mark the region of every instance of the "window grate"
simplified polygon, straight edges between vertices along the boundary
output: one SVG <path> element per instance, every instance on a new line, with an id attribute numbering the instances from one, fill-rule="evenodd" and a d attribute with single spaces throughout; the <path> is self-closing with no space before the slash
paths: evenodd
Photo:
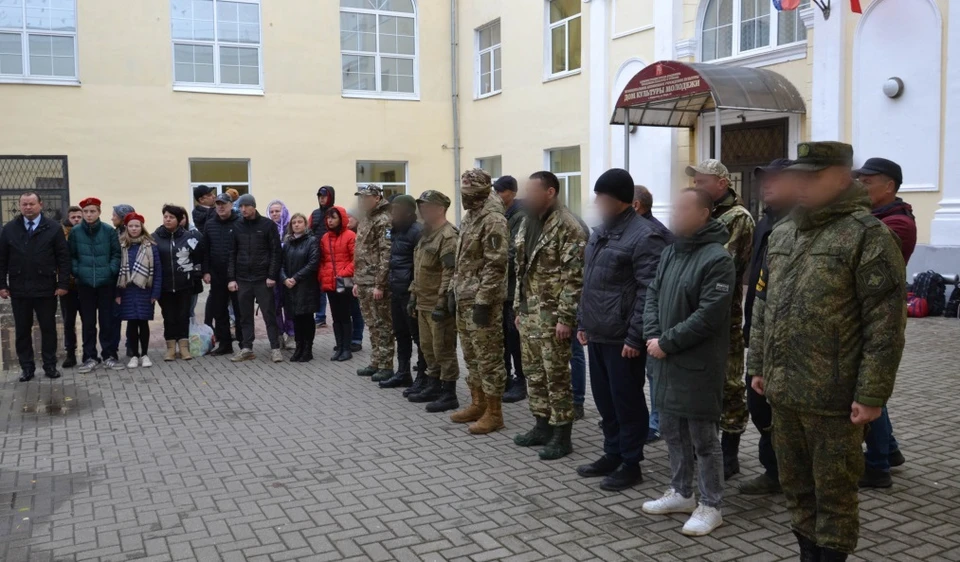
<path id="1" fill-rule="evenodd" d="M 0 220 L 4 223 L 14 218 L 19 212 L 19 198 L 24 191 L 36 191 L 43 199 L 43 214 L 53 220 L 60 221 L 69 205 L 69 176 L 66 156 L 0 156 Z"/>

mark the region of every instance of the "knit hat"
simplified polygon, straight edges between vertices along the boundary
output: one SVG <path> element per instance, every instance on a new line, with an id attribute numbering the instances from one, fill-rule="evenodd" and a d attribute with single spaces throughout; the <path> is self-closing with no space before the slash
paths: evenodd
<path id="1" fill-rule="evenodd" d="M 253 195 L 249 194 L 244 194 L 239 197 L 237 201 L 238 206 L 242 206 L 246 205 L 256 207 L 256 201 Z"/>
<path id="2" fill-rule="evenodd" d="M 518 192 L 518 181 L 512 176 L 506 175 L 500 177 L 494 182 L 493 187 L 498 194 L 506 191 Z"/>
<path id="3" fill-rule="evenodd" d="M 486 197 L 489 193 L 491 189 L 491 179 L 489 174 L 483 170 L 478 168 L 474 168 L 465 172 L 461 176 L 461 193 L 465 196 L 471 197 L 480 196 Z"/>
<path id="4" fill-rule="evenodd" d="M 214 189 L 208 186 L 204 185 L 199 185 L 193 189 L 194 200 L 197 200 L 215 191 Z"/>
<path id="5" fill-rule="evenodd" d="M 231 197 L 232 201 L 236 201 L 239 197 L 239 193 L 236 189 L 230 188 L 224 191 Z"/>
<path id="6" fill-rule="evenodd" d="M 89 197 L 84 199 L 80 201 L 79 205 L 81 209 L 90 206 L 95 206 L 99 209 L 102 205 L 101 200 L 93 197 Z"/>
<path id="7" fill-rule="evenodd" d="M 134 207 L 128 204 L 119 204 L 113 207 L 113 212 L 119 217 L 125 219 L 128 214 L 135 212 Z"/>
<path id="8" fill-rule="evenodd" d="M 126 225 L 132 220 L 136 220 L 143 224 L 145 223 L 145 218 L 141 215 L 134 212 L 130 212 L 123 216 L 123 224 Z"/>
<path id="9" fill-rule="evenodd" d="M 392 200 L 392 204 L 406 207 L 412 212 L 416 212 L 416 201 L 411 195 L 402 194 L 397 196 Z"/>
<path id="10" fill-rule="evenodd" d="M 634 199 L 634 181 L 630 173 L 623 169 L 613 168 L 603 173 L 597 180 L 593 191 L 598 194 L 606 194 L 628 204 L 632 203 Z"/>

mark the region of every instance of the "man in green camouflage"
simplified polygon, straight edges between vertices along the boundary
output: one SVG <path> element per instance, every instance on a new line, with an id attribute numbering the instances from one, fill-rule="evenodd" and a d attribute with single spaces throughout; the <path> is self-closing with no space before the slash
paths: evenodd
<path id="1" fill-rule="evenodd" d="M 753 390 L 767 397 L 773 412 L 773 437 L 783 491 L 804 561 L 842 561 L 855 550 L 859 532 L 858 481 L 865 467 L 861 448 L 866 424 L 878 418 L 892 391 L 903 349 L 906 318 L 904 263 L 896 239 L 870 211 L 870 201 L 863 187 L 851 178 L 853 151 L 849 145 L 835 142 L 800 143 L 796 162 L 785 172 L 801 175 L 797 209 L 770 234 L 766 261 L 762 266 L 754 302 L 748 370 Z"/>
<path id="2" fill-rule="evenodd" d="M 724 472 L 726 480 L 739 472 L 738 452 L 741 435 L 745 431 L 749 417 L 746 401 L 746 389 L 744 375 L 744 361 L 745 345 L 743 335 L 743 286 L 741 282 L 750 262 L 755 226 L 754 220 L 732 187 L 729 171 L 719 160 L 708 159 L 695 166 L 686 167 L 687 175 L 693 177 L 696 187 L 706 190 L 714 199 L 713 218 L 718 219 L 731 233 L 726 248 L 733 258 L 736 269 L 736 278 L 731 313 L 730 351 L 728 357 L 723 397 L 723 412 L 720 422 Z"/>
<path id="3" fill-rule="evenodd" d="M 371 364 L 356 371 L 359 376 L 370 376 L 377 382 L 389 379 L 393 376 L 394 339 L 392 329 L 388 280 L 391 244 L 391 219 L 389 203 L 383 198 L 382 188 L 372 183 L 360 188 L 355 195 L 360 197 L 360 207 L 364 216 L 358 226 L 355 250 L 355 270 L 353 294 L 359 299 L 363 317 L 370 331 L 371 351 Z"/>
<path id="4" fill-rule="evenodd" d="M 471 405 L 451 416 L 452 421 L 460 423 L 474 422 L 468 428 L 471 434 L 485 434 L 504 428 L 501 405 L 506 379 L 506 373 L 502 359 L 503 350 L 502 309 L 507 287 L 508 243 L 509 232 L 502 201 L 492 192 L 491 177 L 482 169 L 471 169 L 461 175 L 461 194 L 463 207 L 467 212 L 462 219 L 453 284 L 457 311 L 457 325 L 464 357 L 468 370 L 467 382 L 471 392 Z"/>
<path id="5" fill-rule="evenodd" d="M 582 290 L 586 235 L 577 218 L 558 200 L 560 188 L 559 179 L 552 172 L 540 171 L 530 176 L 525 189 L 525 215 L 515 240 L 516 255 L 517 293 L 514 306 L 517 327 L 521 337 L 522 360 L 527 380 L 529 405 L 536 422 L 533 430 L 516 436 L 515 443 L 520 446 L 545 446 L 538 454 L 542 460 L 557 460 L 573 452 L 571 434 L 574 416 L 570 361 L 571 357 L 570 340 L 577 323 L 577 308 Z"/>
<path id="6" fill-rule="evenodd" d="M 459 408 L 456 392 L 456 383 L 459 377 L 459 369 L 456 346 L 457 333 L 451 281 L 454 273 L 458 231 L 445 217 L 450 204 L 450 198 L 434 189 L 423 193 L 417 201 L 421 217 L 424 223 L 424 231 L 414 251 L 414 280 L 411 286 L 411 300 L 408 311 L 419 320 L 420 345 L 428 367 L 426 374 L 418 377 L 406 395 L 409 401 L 415 403 L 428 403 L 425 409 L 429 412 L 441 412 Z"/>

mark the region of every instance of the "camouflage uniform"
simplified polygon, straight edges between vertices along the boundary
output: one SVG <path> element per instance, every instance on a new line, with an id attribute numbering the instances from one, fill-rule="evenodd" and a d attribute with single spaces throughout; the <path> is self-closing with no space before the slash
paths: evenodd
<path id="1" fill-rule="evenodd" d="M 506 373 L 502 359 L 503 350 L 502 305 L 506 297 L 509 232 L 502 202 L 492 191 L 489 175 L 477 168 L 463 173 L 462 193 L 465 207 L 471 205 L 462 219 L 453 284 L 457 302 L 457 325 L 464 358 L 468 371 L 468 386 L 481 389 L 487 397 L 501 397 L 505 387 Z M 480 327 L 474 320 L 475 306 L 489 309 L 489 323 Z"/>
<path id="2" fill-rule="evenodd" d="M 371 367 L 382 370 L 392 370 L 393 366 L 394 347 L 388 278 L 391 246 L 391 217 L 387 200 L 382 198 L 375 208 L 358 225 L 355 254 L 355 274 L 354 279 L 357 289 L 363 317 L 370 332 L 371 350 Z M 360 189 L 356 195 L 382 195 L 382 190 L 378 186 L 370 185 Z M 373 298 L 374 288 L 383 290 L 383 298 L 378 301 Z"/>
<path id="3" fill-rule="evenodd" d="M 773 409 L 773 436 L 782 485 L 795 532 L 823 548 L 852 554 L 858 539 L 858 482 L 864 467 L 861 445 L 865 427 L 850 424 L 851 404 L 855 401 L 871 407 L 883 406 L 891 394 L 903 349 L 906 318 L 904 263 L 897 242 L 881 222 L 870 214 L 870 202 L 861 185 L 857 181 L 837 199 L 823 209 L 795 213 L 776 228 L 770 237 L 766 262 L 762 266 L 753 312 L 748 374 L 763 377 L 765 394 Z M 798 146 L 798 161 L 788 170 L 813 171 L 833 165 L 849 165 L 853 152 L 849 145 L 838 143 L 805 143 Z"/>
<path id="4" fill-rule="evenodd" d="M 572 423 L 574 416 L 570 363 L 571 353 L 570 341 L 558 341 L 555 335 L 557 323 L 576 329 L 576 317 L 583 281 L 585 233 L 576 217 L 561 204 L 557 204 L 546 219 L 539 236 L 529 254 L 526 240 L 530 217 L 522 222 L 515 240 L 516 254 L 516 268 L 519 286 L 514 308 L 520 323 L 522 361 L 527 379 L 529 406 L 534 416 L 549 419 L 550 425 L 557 426 Z"/>
<path id="5" fill-rule="evenodd" d="M 414 252 L 414 280 L 410 289 L 415 299 L 420 335 L 420 345 L 428 366 L 428 376 L 444 381 L 456 381 L 460 375 L 456 348 L 457 334 L 455 314 L 447 309 L 447 299 L 454 271 L 458 234 L 457 228 L 448 222 L 435 231 L 426 226 Z M 448 197 L 439 192 L 431 190 L 424 193 L 417 201 L 449 206 L 450 202 Z M 442 320 L 433 319 L 435 311 L 437 316 L 443 316 Z"/>

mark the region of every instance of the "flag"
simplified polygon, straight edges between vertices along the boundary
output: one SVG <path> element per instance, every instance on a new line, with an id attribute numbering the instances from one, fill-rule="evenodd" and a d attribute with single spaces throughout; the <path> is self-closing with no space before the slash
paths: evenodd
<path id="1" fill-rule="evenodd" d="M 796 10 L 800 4 L 800 0 L 773 0 L 773 6 L 779 11 L 789 11 Z M 855 2 L 858 0 L 852 0 Z"/>
<path id="2" fill-rule="evenodd" d="M 852 12 L 860 14 L 862 14 L 862 9 L 860 4 L 860 0 L 851 0 L 851 8 Z"/>

